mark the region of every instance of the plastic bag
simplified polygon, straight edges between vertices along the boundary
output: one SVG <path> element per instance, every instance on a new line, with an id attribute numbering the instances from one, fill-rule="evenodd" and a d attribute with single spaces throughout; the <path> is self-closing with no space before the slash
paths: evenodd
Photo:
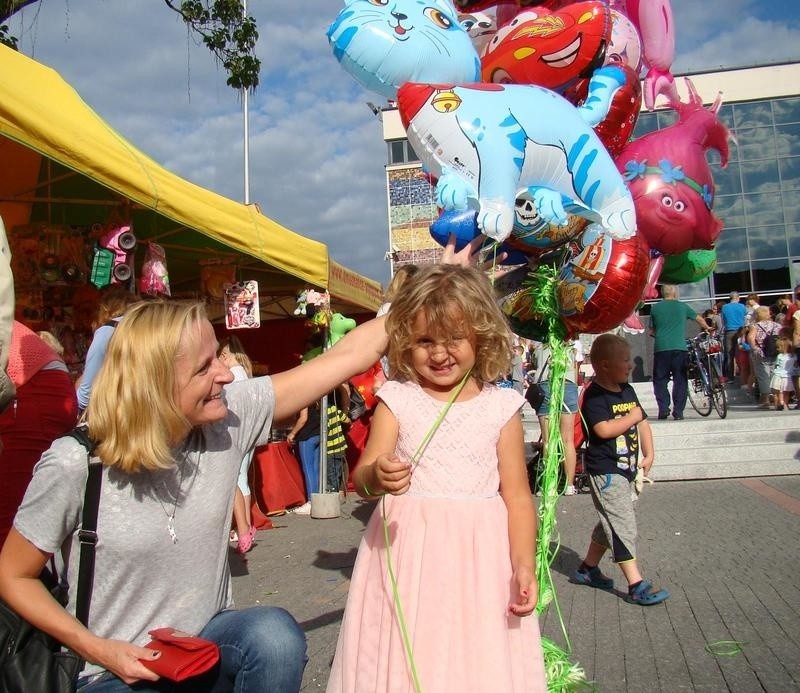
<path id="1" fill-rule="evenodd" d="M 141 272 L 139 282 L 139 290 L 142 295 L 171 297 L 165 251 L 160 245 L 149 241 Z"/>

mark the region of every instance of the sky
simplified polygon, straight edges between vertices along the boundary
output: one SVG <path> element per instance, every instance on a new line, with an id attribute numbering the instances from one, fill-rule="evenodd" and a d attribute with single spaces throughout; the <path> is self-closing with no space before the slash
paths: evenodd
<path id="1" fill-rule="evenodd" d="M 330 52 L 325 31 L 344 4 L 342 0 L 247 0 L 248 13 L 256 18 L 260 35 L 256 51 L 262 62 L 261 84 L 249 100 L 250 201 L 258 203 L 265 214 L 291 230 L 327 244 L 334 260 L 383 284 L 389 279 L 389 264 L 384 258 L 389 246 L 385 169 L 387 154 L 380 123 L 366 102 L 383 103 L 382 98 L 363 89 L 341 68 Z M 18 37 L 21 52 L 56 69 L 100 116 L 142 151 L 179 176 L 233 199 L 244 200 L 242 95 L 225 84 L 226 76 L 208 51 L 189 34 L 180 19 L 159 0 L 41 0 L 9 20 L 10 32 Z M 675 74 L 800 60 L 800 19 L 795 0 L 704 0 L 670 0 L 677 33 Z"/>

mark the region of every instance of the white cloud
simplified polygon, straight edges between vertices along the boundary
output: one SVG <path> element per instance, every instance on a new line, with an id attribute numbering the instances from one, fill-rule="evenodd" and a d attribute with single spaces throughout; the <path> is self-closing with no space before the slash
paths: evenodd
<path id="1" fill-rule="evenodd" d="M 388 270 L 383 258 L 387 245 L 387 215 L 385 185 L 386 150 L 380 125 L 364 104 L 379 98 L 363 90 L 342 70 L 330 52 L 324 32 L 343 6 L 342 0 L 248 0 L 248 11 L 257 18 L 260 35 L 257 52 L 262 61 L 261 86 L 250 98 L 251 200 L 260 202 L 265 213 L 292 230 L 327 243 L 335 260 L 370 277 L 386 281 Z M 183 177 L 234 199 L 242 199 L 242 119 L 239 95 L 225 84 L 225 76 L 203 46 L 196 46 L 179 19 L 158 0 L 49 0 L 30 7 L 11 21 L 12 31 L 21 37 L 21 51 L 56 68 L 98 113 L 143 151 Z M 756 0 L 672 0 L 677 37 L 676 71 L 730 67 L 800 58 L 800 26 L 794 0 L 761 3 Z"/>

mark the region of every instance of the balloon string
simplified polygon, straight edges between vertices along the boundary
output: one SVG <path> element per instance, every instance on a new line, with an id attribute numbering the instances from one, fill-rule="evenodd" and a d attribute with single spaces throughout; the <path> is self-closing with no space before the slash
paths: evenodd
<path id="1" fill-rule="evenodd" d="M 704 649 L 709 653 L 716 656 L 733 656 L 741 653 L 744 651 L 744 647 L 747 643 L 742 641 L 728 640 L 720 640 L 705 645 Z"/>
<path id="2" fill-rule="evenodd" d="M 391 557 L 389 533 L 385 502 L 386 496 L 381 497 L 381 505 L 384 537 L 386 550 L 387 570 L 392 588 L 392 592 L 399 625 L 411 672 L 416 693 L 421 693 L 421 688 L 405 619 Z M 416 468 L 430 441 L 444 419 L 451 406 L 462 390 L 471 373 L 471 368 L 465 374 L 423 439 L 412 457 L 412 472 Z"/>

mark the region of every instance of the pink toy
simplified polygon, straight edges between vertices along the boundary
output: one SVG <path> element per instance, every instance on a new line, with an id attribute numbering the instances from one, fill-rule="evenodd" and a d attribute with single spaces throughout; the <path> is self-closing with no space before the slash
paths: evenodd
<path id="1" fill-rule="evenodd" d="M 648 110 L 653 110 L 657 95 L 664 95 L 672 103 L 678 100 L 674 79 L 671 68 L 675 52 L 675 37 L 671 6 L 669 0 L 627 0 L 614 5 L 625 6 L 624 13 L 638 29 L 641 38 L 644 62 L 648 69 L 644 83 L 644 101 Z"/>
<path id="2" fill-rule="evenodd" d="M 145 259 L 143 263 L 139 280 L 139 290 L 142 294 L 154 296 L 171 296 L 168 273 L 166 263 L 166 255 L 162 246 L 152 242 L 148 242 Z"/>
<path id="3" fill-rule="evenodd" d="M 665 255 L 673 255 L 692 249 L 711 248 L 722 229 L 722 221 L 712 214 L 714 187 L 711 171 L 706 158 L 706 151 L 711 148 L 719 152 L 722 166 L 727 166 L 729 130 L 716 118 L 722 101 L 720 95 L 707 111 L 690 80 L 685 79 L 691 100 L 686 104 L 676 100 L 671 105 L 678 112 L 679 120 L 676 124 L 648 134 L 628 144 L 616 159 L 617 167 L 624 175 L 634 200 L 638 231 L 644 236 L 651 248 Z"/>

